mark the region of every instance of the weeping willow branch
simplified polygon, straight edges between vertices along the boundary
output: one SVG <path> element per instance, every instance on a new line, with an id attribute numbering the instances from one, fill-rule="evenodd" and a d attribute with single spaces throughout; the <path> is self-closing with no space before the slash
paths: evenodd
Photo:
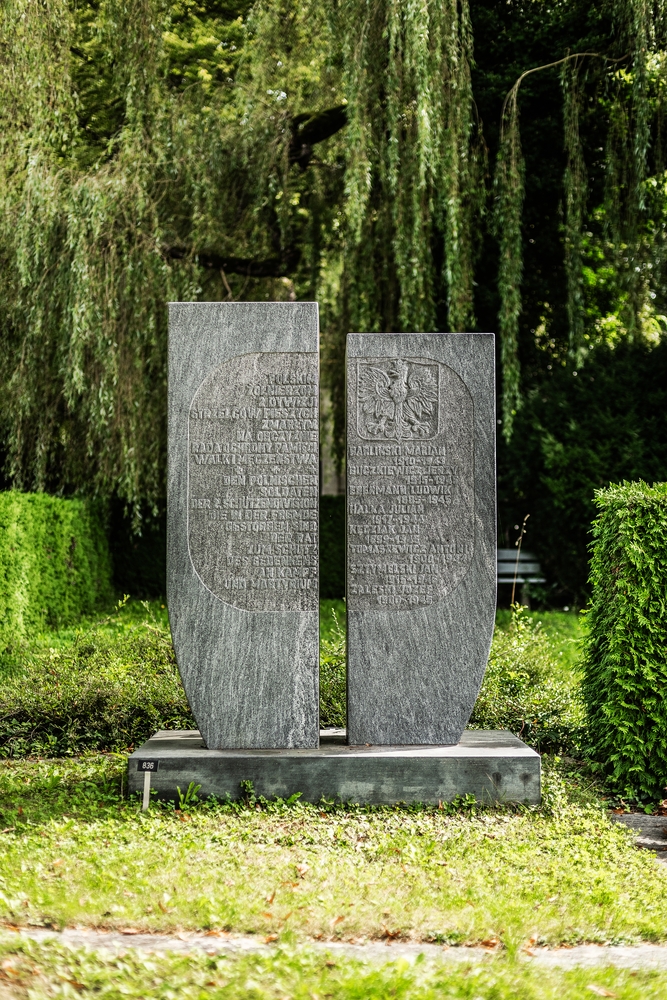
<path id="1" fill-rule="evenodd" d="M 582 349 L 584 332 L 583 315 L 582 233 L 587 193 L 587 176 L 580 135 L 581 89 L 579 83 L 579 60 L 571 60 L 564 64 L 562 76 L 564 103 L 564 119 L 565 147 L 567 159 L 564 179 L 565 197 L 565 265 L 567 285 L 567 303 L 570 355 L 577 360 Z"/>
<path id="2" fill-rule="evenodd" d="M 502 407 L 503 435 L 508 442 L 511 438 L 514 420 L 521 403 L 518 343 L 519 321 L 522 309 L 521 284 L 523 269 L 523 251 L 521 226 L 524 191 L 525 166 L 521 150 L 518 97 L 521 84 L 531 74 L 560 66 L 576 65 L 584 58 L 599 58 L 612 63 L 619 63 L 628 58 L 612 59 L 598 52 L 572 53 L 547 64 L 529 69 L 519 76 L 505 98 L 502 109 L 500 143 L 494 179 L 496 197 L 494 227 L 500 250 L 498 280 L 500 298 L 499 329 L 502 372 Z M 579 186 L 574 193 L 574 185 L 583 183 L 585 189 L 585 173 L 578 135 L 578 116 L 571 101 L 566 109 L 566 147 L 568 151 L 568 163 L 565 185 L 569 188 L 567 236 L 570 240 L 568 275 L 569 283 L 568 308 L 571 312 L 570 326 L 572 345 L 580 343 L 579 319 L 572 318 L 581 316 L 580 278 L 574 277 L 581 272 L 580 235 L 585 194 Z"/>

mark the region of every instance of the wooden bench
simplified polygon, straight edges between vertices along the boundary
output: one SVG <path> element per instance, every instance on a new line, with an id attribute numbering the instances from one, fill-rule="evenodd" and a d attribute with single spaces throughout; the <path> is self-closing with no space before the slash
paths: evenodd
<path id="1" fill-rule="evenodd" d="M 497 583 L 513 585 L 516 573 L 516 585 L 523 585 L 527 583 L 546 583 L 545 578 L 539 562 L 534 554 L 522 549 L 519 555 L 517 567 L 517 548 L 498 548 L 497 553 Z"/>

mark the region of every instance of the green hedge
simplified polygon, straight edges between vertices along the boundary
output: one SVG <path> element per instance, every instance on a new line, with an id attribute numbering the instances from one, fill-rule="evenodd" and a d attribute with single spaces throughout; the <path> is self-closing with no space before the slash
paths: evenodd
<path id="1" fill-rule="evenodd" d="M 113 599 L 110 558 L 100 507 L 84 500 L 63 499 L 41 494 L 25 494 L 12 491 L 0 493 L 0 650 L 7 649 L 36 629 L 71 624 L 103 603 Z"/>
<path id="2" fill-rule="evenodd" d="M 593 525 L 591 574 L 592 598 L 588 616 L 588 634 L 585 642 L 583 690 L 589 721 L 589 730 L 596 759 L 612 783 L 622 794 L 647 798 L 662 797 L 667 781 L 667 485 L 638 482 L 613 486 L 597 492 L 594 499 L 600 512 Z"/>

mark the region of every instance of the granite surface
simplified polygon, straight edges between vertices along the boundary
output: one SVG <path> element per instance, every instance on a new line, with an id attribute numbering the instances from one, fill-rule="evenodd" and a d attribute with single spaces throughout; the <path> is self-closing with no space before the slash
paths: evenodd
<path id="1" fill-rule="evenodd" d="M 189 702 L 206 745 L 211 748 L 270 748 L 317 747 L 319 738 L 318 505 L 318 312 L 316 303 L 172 303 L 169 316 L 168 601 L 170 624 L 179 668 Z"/>
<path id="2" fill-rule="evenodd" d="M 152 777 L 152 787 L 163 797 L 176 797 L 176 787 L 186 788 L 191 780 L 201 785 L 200 796 L 240 798 L 240 781 L 252 780 L 256 795 L 285 798 L 300 792 L 303 800 L 318 803 L 323 798 L 363 804 L 392 804 L 400 801 L 434 803 L 453 800 L 458 795 L 474 795 L 479 802 L 512 801 L 535 804 L 540 802 L 540 756 L 508 731 L 465 731 L 456 746 L 351 746 L 323 739 L 318 749 L 266 750 L 206 750 L 198 731 L 162 731 L 149 740 L 129 757 L 129 792 L 138 790 L 144 775 L 137 770 L 137 762 L 143 759 L 159 760 L 159 769 Z"/>
<path id="3" fill-rule="evenodd" d="M 353 744 L 457 744 L 474 705 L 487 662 L 495 618 L 496 590 L 495 424 L 494 339 L 492 334 L 349 334 L 347 341 L 347 542 L 348 738 Z"/>

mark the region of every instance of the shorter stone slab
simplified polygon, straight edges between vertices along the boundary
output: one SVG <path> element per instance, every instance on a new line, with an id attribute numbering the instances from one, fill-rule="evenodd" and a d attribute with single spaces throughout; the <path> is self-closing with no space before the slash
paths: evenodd
<path id="1" fill-rule="evenodd" d="M 458 796 L 473 795 L 480 802 L 520 802 L 533 805 L 540 802 L 540 756 L 509 731 L 464 731 L 459 744 L 447 746 L 350 746 L 342 743 L 340 734 L 323 737 L 319 749 L 261 750 L 207 750 L 198 731 L 160 731 L 129 757 L 129 791 L 134 792 L 143 787 L 143 774 L 137 770 L 139 760 L 159 760 L 159 769 L 152 776 L 152 786 L 161 798 L 175 798 L 177 786 L 183 793 L 191 781 L 201 785 L 199 797 L 240 798 L 240 782 L 252 780 L 256 796 L 286 799 L 299 792 L 303 801 L 316 803 L 323 799 L 364 804 L 380 804 L 451 801 Z"/>

